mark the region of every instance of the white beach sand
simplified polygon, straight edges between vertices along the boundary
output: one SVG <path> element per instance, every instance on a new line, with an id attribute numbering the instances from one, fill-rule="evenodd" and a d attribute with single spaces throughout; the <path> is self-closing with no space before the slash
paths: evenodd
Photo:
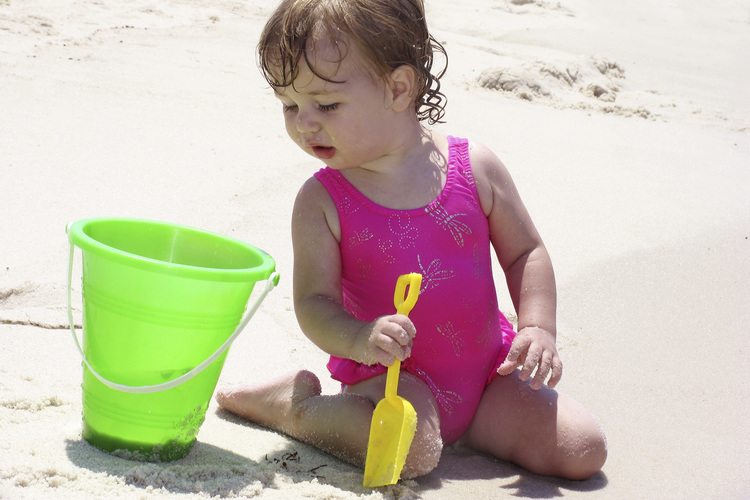
<path id="1" fill-rule="evenodd" d="M 325 357 L 298 331 L 291 303 L 292 256 L 288 225 L 296 189 L 320 166 L 286 139 L 278 106 L 255 67 L 254 47 L 273 2 L 229 0 L 133 0 L 0 0 L 0 487 L 0 498 L 202 498 L 206 497 L 428 499 L 524 497 L 533 498 L 750 498 L 750 389 L 746 381 L 750 343 L 750 4 L 737 1 L 655 1 L 427 0 L 428 21 L 451 58 L 444 86 L 449 102 L 443 131 L 487 144 L 506 162 L 554 259 L 559 289 L 559 346 L 566 370 L 559 389 L 582 401 L 599 419 L 609 439 L 609 459 L 601 473 L 585 483 L 539 477 L 504 463 L 458 449 L 447 449 L 439 467 L 427 477 L 372 491 L 361 486 L 362 472 L 296 441 L 241 421 L 211 406 L 192 452 L 182 461 L 160 464 L 132 462 L 98 451 L 81 438 L 81 362 L 67 326 L 65 299 L 68 248 L 65 223 L 89 217 L 138 217 L 194 226 L 248 241 L 273 255 L 283 278 L 230 351 L 219 385 L 232 385 L 263 380 L 294 368 L 310 368 L 322 377 L 327 391 L 338 389 L 325 373 Z M 506 292 L 499 291 L 502 308 L 512 309 Z"/>

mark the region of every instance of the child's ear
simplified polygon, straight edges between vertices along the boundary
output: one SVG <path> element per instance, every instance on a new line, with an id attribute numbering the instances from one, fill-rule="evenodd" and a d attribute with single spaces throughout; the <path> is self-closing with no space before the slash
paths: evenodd
<path id="1" fill-rule="evenodd" d="M 391 72 L 388 81 L 392 100 L 391 107 L 393 111 L 400 112 L 413 107 L 416 90 L 416 75 L 414 70 L 411 66 L 405 65 L 401 65 Z"/>

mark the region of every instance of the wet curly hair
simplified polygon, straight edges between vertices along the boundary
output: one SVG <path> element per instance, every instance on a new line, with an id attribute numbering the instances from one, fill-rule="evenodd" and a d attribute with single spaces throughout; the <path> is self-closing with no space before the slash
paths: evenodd
<path id="1" fill-rule="evenodd" d="M 299 71 L 299 62 L 303 58 L 314 74 L 327 81 L 334 81 L 316 72 L 310 63 L 308 52 L 317 40 L 327 37 L 338 42 L 353 41 L 372 65 L 375 74 L 385 78 L 400 65 L 407 65 L 414 69 L 417 83 L 415 110 L 420 121 L 427 120 L 429 124 L 441 123 L 447 98 L 440 90 L 440 78 L 444 75 L 447 65 L 447 55 L 444 48 L 429 32 L 426 24 L 423 0 L 282 0 L 266 24 L 258 46 L 258 62 L 264 77 L 273 88 L 280 88 L 292 85 Z M 441 54 L 445 61 L 441 71 L 433 74 L 433 64 L 436 54 Z M 346 43 L 338 43 L 341 61 L 346 55 Z"/>

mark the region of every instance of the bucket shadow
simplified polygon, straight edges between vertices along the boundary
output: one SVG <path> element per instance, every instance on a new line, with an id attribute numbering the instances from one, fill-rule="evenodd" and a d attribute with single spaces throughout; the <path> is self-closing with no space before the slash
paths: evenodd
<path id="1" fill-rule="evenodd" d="M 151 489 L 164 489 L 172 493 L 200 493 L 212 497 L 238 496 L 254 490 L 258 493 L 272 484 L 274 480 L 274 473 L 261 465 L 247 458 L 217 447 L 197 441 L 185 458 L 173 462 L 157 463 L 132 461 L 106 453 L 91 445 L 82 439 L 66 441 L 66 452 L 70 460 L 77 466 L 95 472 L 121 478 L 124 483 L 144 490 L 144 493 Z"/>

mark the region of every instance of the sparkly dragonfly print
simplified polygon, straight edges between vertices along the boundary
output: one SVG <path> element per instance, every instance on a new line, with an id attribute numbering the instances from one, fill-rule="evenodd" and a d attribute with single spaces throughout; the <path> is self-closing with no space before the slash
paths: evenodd
<path id="1" fill-rule="evenodd" d="M 444 269 L 443 264 L 441 259 L 435 259 L 425 268 L 421 261 L 421 256 L 417 256 L 418 265 L 420 269 L 420 273 L 423 277 L 421 291 L 422 293 L 438 285 L 439 282 L 444 280 L 453 278 L 456 272 L 451 269 Z"/>
<path id="2" fill-rule="evenodd" d="M 431 216 L 435 219 L 438 225 L 449 231 L 453 237 L 456 244 L 460 247 L 464 247 L 464 235 L 468 235 L 472 234 L 471 228 L 465 223 L 457 219 L 468 215 L 463 213 L 449 214 L 445 208 L 441 206 L 429 212 Z"/>
<path id="3" fill-rule="evenodd" d="M 424 370 L 416 369 L 415 372 L 421 378 L 426 381 L 428 386 L 430 387 L 434 394 L 438 403 L 445 409 L 446 413 L 452 414 L 454 405 L 460 404 L 463 402 L 463 398 L 456 392 L 447 390 L 441 390 L 431 379 Z"/>
<path id="4" fill-rule="evenodd" d="M 453 391 L 443 390 L 438 390 L 435 395 L 437 400 L 438 404 L 445 408 L 446 412 L 450 414 L 453 412 L 453 406 L 462 402 L 463 398 L 457 393 Z"/>
<path id="5" fill-rule="evenodd" d="M 464 344 L 464 339 L 461 337 L 460 332 L 456 331 L 451 321 L 447 321 L 444 325 L 437 325 L 436 329 L 438 333 L 449 341 L 456 357 L 460 357 L 461 349 Z"/>
<path id="6" fill-rule="evenodd" d="M 371 230 L 368 228 L 364 228 L 361 232 L 353 231 L 353 235 L 349 239 L 349 247 L 354 248 L 368 241 L 374 237 Z"/>

